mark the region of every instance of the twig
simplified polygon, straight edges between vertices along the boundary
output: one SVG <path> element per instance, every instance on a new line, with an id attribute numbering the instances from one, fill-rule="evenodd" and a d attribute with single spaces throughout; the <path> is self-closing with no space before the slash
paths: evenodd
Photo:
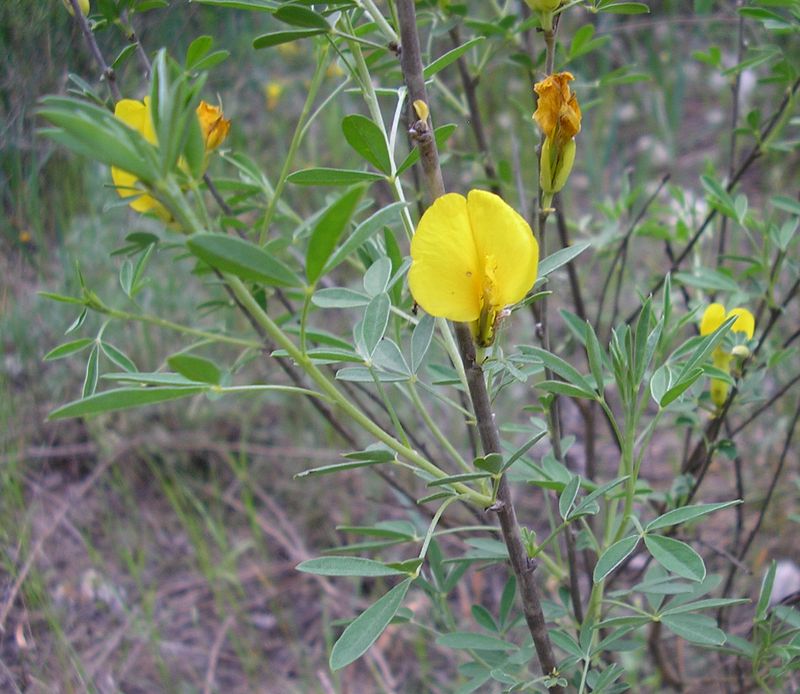
<path id="1" fill-rule="evenodd" d="M 729 144 L 728 178 L 733 177 L 736 158 L 737 134 L 739 111 L 741 76 L 741 71 L 737 71 L 731 86 L 732 103 L 731 108 L 731 126 Z M 717 254 L 717 267 L 721 266 L 725 252 L 728 221 L 728 217 L 723 215 L 720 226 L 720 233 Z M 741 64 L 744 50 L 744 26 L 745 16 L 739 15 L 736 64 Z M 737 8 L 742 6 L 742 0 L 737 0 Z"/>
<path id="2" fill-rule="evenodd" d="M 209 653 L 208 662 L 203 691 L 204 694 L 211 694 L 214 689 L 214 684 L 216 677 L 216 668 L 220 653 L 227 633 L 235 621 L 233 615 L 228 615 L 219 628 Z"/>
<path id="3" fill-rule="evenodd" d="M 606 295 L 617 264 L 627 252 L 627 248 L 631 237 L 638 227 L 643 218 L 670 178 L 671 174 L 667 173 L 661 179 L 657 187 L 647 199 L 627 229 L 616 251 L 601 289 L 597 312 L 594 323 L 595 331 L 599 333 L 600 329 L 600 320 L 603 312 Z M 609 332 L 613 327 L 616 317 L 618 307 L 615 305 L 615 311 L 608 325 Z M 622 271 L 618 272 L 621 276 Z"/>
<path id="4" fill-rule="evenodd" d="M 800 400 L 799 400 L 790 424 L 787 429 L 783 447 L 766 495 L 764 499 L 756 522 L 742 545 L 738 554 L 738 560 L 743 560 L 760 529 L 764 519 L 775 489 L 782 473 L 798 421 L 800 417 Z M 732 564 L 727 575 L 722 593 L 723 597 L 727 596 L 731 588 L 737 570 L 741 564 Z"/>
<path id="5" fill-rule="evenodd" d="M 557 664 L 547 630 L 532 564 L 524 547 L 507 479 L 504 475 L 498 483 L 497 502 L 491 510 L 496 510 L 513 570 L 517 579 L 525 616 L 543 672 L 549 675 L 557 672 Z M 501 452 L 499 436 L 494 420 L 482 369 L 476 358 L 475 348 L 469 326 L 458 322 L 455 326 L 456 337 L 464 366 L 482 445 L 485 453 Z M 428 105 L 423 75 L 423 70 L 416 24 L 414 0 L 398 0 L 396 7 L 401 37 L 401 66 L 412 104 L 419 99 Z M 416 139 L 429 196 L 435 199 L 445 193 L 436 145 L 428 122 L 418 121 L 415 125 Z M 563 690 L 559 685 L 550 690 L 562 694 Z"/>
<path id="6" fill-rule="evenodd" d="M 457 65 L 468 107 L 470 114 L 470 122 L 478 148 L 481 153 L 484 171 L 490 183 L 490 191 L 501 196 L 501 189 L 499 181 L 483 126 L 482 118 L 476 93 L 478 78 L 470 75 L 465 58 L 462 56 L 457 59 Z M 449 31 L 455 49 L 461 45 L 461 39 L 458 24 Z"/>
<path id="7" fill-rule="evenodd" d="M 793 103 L 793 99 L 800 86 L 800 78 L 798 78 L 787 91 L 779 106 L 768 120 L 767 124 L 762 128 L 756 142 L 728 182 L 725 188 L 727 192 L 731 192 L 743 175 L 762 154 L 762 142 L 767 139 L 774 129 L 781 121 L 785 111 L 789 105 Z M 718 209 L 713 209 L 707 215 L 695 233 L 681 252 L 672 262 L 668 270 L 651 288 L 646 294 L 653 295 L 664 285 L 666 274 L 675 272 L 689 255 L 718 213 Z M 631 323 L 639 313 L 641 307 L 637 307 L 626 319 L 625 323 Z"/>
<path id="8" fill-rule="evenodd" d="M 127 445 L 120 449 L 100 463 L 86 480 L 80 484 L 68 501 L 54 515 L 50 524 L 39 537 L 31 549 L 25 562 L 21 568 L 13 585 L 8 593 L 8 597 L 0 610 L 0 633 L 5 632 L 5 623 L 9 613 L 24 582 L 44 544 L 63 522 L 69 512 L 77 503 L 97 482 L 112 464 L 128 449 Z"/>
<path id="9" fill-rule="evenodd" d="M 82 12 L 78 0 L 69 0 L 72 7 L 75 20 L 77 22 L 92 55 L 94 59 L 101 71 L 101 76 L 107 83 L 112 96 L 115 102 L 121 100 L 121 94 L 117 85 L 115 72 L 106 62 L 99 48 L 87 19 Z"/>

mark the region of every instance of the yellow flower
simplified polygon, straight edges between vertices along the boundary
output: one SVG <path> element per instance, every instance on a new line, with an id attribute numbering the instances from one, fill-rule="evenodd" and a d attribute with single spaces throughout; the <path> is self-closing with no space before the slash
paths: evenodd
<path id="1" fill-rule="evenodd" d="M 124 198 L 135 197 L 129 204 L 131 208 L 142 213 L 152 212 L 160 218 L 168 221 L 172 218 L 167 209 L 151 196 L 142 193 L 137 176 L 113 166 L 111 172 L 113 182 L 119 195 Z M 122 99 L 115 106 L 115 116 L 140 134 L 150 143 L 156 146 L 157 142 L 150 111 L 150 97 L 145 97 L 143 101 L 128 99 Z"/>
<path id="2" fill-rule="evenodd" d="M 113 166 L 111 172 L 113 181 L 119 195 L 124 198 L 135 197 L 129 204 L 134 210 L 144 213 L 151 212 L 165 221 L 171 220 L 171 215 L 165 207 L 151 196 L 143 192 L 137 176 Z M 145 97 L 143 101 L 123 99 L 116 104 L 115 116 L 142 135 L 150 143 L 157 146 L 157 140 L 150 109 L 150 97 Z M 196 111 L 200 124 L 206 152 L 210 152 L 221 144 L 226 137 L 230 128 L 230 121 L 225 119 L 220 108 L 201 101 Z"/>
<path id="3" fill-rule="evenodd" d="M 78 4 L 81 11 L 84 16 L 88 15 L 90 10 L 90 4 L 89 0 L 79 0 Z M 70 0 L 61 0 L 70 15 L 74 17 L 74 11 Z"/>
<path id="4" fill-rule="evenodd" d="M 438 198 L 422 217 L 411 243 L 412 264 L 409 273 L 409 287 L 416 302 L 429 314 L 454 321 L 470 323 L 478 346 L 488 346 L 493 342 L 497 323 L 507 314 L 505 308 L 523 299 L 536 280 L 538 265 L 538 245 L 527 222 L 497 195 L 484 191 L 472 190 L 466 198 L 458 194 L 448 194 Z"/>
<path id="5" fill-rule="evenodd" d="M 231 121 L 225 119 L 221 107 L 211 105 L 205 101 L 201 101 L 197 108 L 197 113 L 200 123 L 203 135 L 206 152 L 210 152 L 218 147 L 226 138 L 230 129 Z"/>
<path id="6" fill-rule="evenodd" d="M 277 106 L 284 90 L 284 85 L 280 82 L 269 82 L 264 87 L 264 91 L 267 109 L 271 111 L 275 109 Z"/>
<path id="7" fill-rule="evenodd" d="M 753 337 L 755 326 L 755 319 L 751 312 L 743 308 L 735 308 L 726 313 L 725 307 L 719 303 L 712 303 L 705 310 L 701 320 L 700 329 L 701 336 L 709 335 L 719 328 L 728 318 L 737 317 L 731 328 L 731 332 L 743 334 L 748 341 Z M 715 367 L 727 373 L 731 372 L 730 367 L 734 354 L 741 357 L 749 356 L 749 351 L 744 345 L 737 345 L 730 353 L 722 346 L 716 348 L 712 354 L 712 362 Z M 722 407 L 727 399 L 729 388 L 729 384 L 719 379 L 711 379 L 711 399 L 718 407 Z"/>
<path id="8" fill-rule="evenodd" d="M 565 185 L 573 166 L 576 148 L 574 138 L 581 128 L 581 113 L 576 94 L 570 90 L 569 82 L 575 79 L 570 72 L 554 73 L 533 86 L 538 97 L 537 108 L 533 116 L 545 136 L 540 159 L 540 185 L 548 200 Z"/>

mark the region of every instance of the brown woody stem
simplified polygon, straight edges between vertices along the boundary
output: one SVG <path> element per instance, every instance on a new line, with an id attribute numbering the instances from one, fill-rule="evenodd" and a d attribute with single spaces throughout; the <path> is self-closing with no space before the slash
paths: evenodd
<path id="1" fill-rule="evenodd" d="M 534 575 L 534 567 L 523 544 L 509 485 L 504 475 L 499 481 L 496 502 L 491 509 L 497 513 L 504 541 L 508 549 L 510 561 L 517 580 L 525 616 L 543 672 L 548 675 L 557 674 L 557 665 L 544 618 L 539 591 Z M 476 352 L 469 325 L 462 323 L 455 323 L 456 337 L 465 371 L 482 446 L 485 454 L 501 452 L 500 440 L 494 418 L 482 368 L 476 357 Z M 401 66 L 409 94 L 410 103 L 420 100 L 428 104 L 424 81 L 414 4 L 413 0 L 397 0 L 397 11 L 401 40 Z M 415 118 L 413 136 L 418 146 L 425 182 L 432 201 L 445 193 L 436 144 L 429 123 Z M 556 686 L 550 690 L 561 694 L 564 688 Z"/>

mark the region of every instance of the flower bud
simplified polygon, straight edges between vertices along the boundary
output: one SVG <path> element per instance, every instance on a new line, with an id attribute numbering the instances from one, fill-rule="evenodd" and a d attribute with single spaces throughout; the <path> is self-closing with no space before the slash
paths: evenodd
<path id="1" fill-rule="evenodd" d="M 551 13 L 558 9 L 562 3 L 562 0 L 526 0 L 526 2 L 533 11 L 547 13 Z"/>
<path id="2" fill-rule="evenodd" d="M 78 5 L 81 11 L 84 16 L 88 15 L 90 10 L 90 4 L 89 0 L 78 0 Z M 69 0 L 62 0 L 62 2 L 65 7 L 70 15 L 74 17 L 74 12 L 72 4 Z"/>

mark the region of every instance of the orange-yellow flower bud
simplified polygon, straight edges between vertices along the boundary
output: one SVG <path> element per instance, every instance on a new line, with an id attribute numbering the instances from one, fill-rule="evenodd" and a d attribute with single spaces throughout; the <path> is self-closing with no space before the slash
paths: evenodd
<path id="1" fill-rule="evenodd" d="M 204 140 L 206 152 L 209 152 L 217 148 L 226 138 L 230 129 L 231 121 L 225 119 L 221 107 L 212 105 L 202 100 L 197 108 L 197 112 Z"/>
<path id="2" fill-rule="evenodd" d="M 569 82 L 575 79 L 570 72 L 553 73 L 533 86 L 538 97 L 537 108 L 533 117 L 546 137 L 552 137 L 557 144 L 561 146 L 572 138 L 581 130 L 581 113 L 576 94 L 569 88 Z"/>

